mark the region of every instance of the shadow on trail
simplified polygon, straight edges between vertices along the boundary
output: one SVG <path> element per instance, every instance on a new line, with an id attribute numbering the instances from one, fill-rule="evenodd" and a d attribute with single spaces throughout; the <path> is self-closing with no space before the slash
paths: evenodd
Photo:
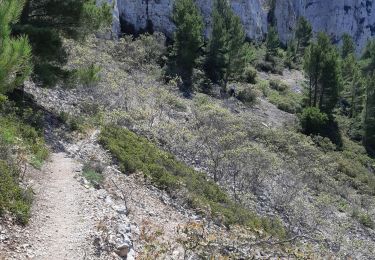
<path id="1" fill-rule="evenodd" d="M 37 129 L 43 134 L 47 145 L 51 148 L 53 152 L 57 153 L 66 151 L 60 140 L 69 140 L 69 137 L 65 134 L 70 131 L 68 126 L 64 122 L 62 118 L 58 115 L 37 104 L 37 103 L 32 95 L 27 93 L 22 89 L 17 89 L 8 95 L 9 100 L 13 102 L 16 108 L 16 111 L 14 111 L 18 116 Z"/>

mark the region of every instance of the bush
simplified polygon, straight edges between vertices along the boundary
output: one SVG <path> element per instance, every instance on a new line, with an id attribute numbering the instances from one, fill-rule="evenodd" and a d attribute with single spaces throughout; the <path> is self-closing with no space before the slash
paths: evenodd
<path id="1" fill-rule="evenodd" d="M 101 185 L 104 179 L 103 175 L 102 174 L 98 169 L 94 169 L 94 168 L 92 165 L 88 164 L 84 166 L 83 171 L 83 177 L 87 180 L 96 188 L 100 188 Z"/>
<path id="2" fill-rule="evenodd" d="M 75 79 L 76 77 L 78 83 L 81 84 L 86 87 L 92 87 L 96 85 L 100 80 L 100 75 L 101 69 L 100 67 L 93 64 L 92 64 L 87 67 L 80 68 L 75 71 Z"/>
<path id="3" fill-rule="evenodd" d="M 261 61 L 258 61 L 256 65 L 256 68 L 261 71 L 268 72 L 272 72 L 274 71 L 274 67 L 272 63 L 270 62 L 264 61 L 265 60 Z"/>
<path id="4" fill-rule="evenodd" d="M 255 104 L 256 103 L 258 94 L 257 94 L 256 90 L 253 89 L 248 87 L 238 92 L 237 99 L 241 101 L 245 104 L 250 106 Z"/>
<path id="5" fill-rule="evenodd" d="M 192 80 L 192 85 L 194 90 L 200 92 L 207 94 L 211 94 L 213 88 L 213 84 L 211 80 L 207 77 L 204 71 L 198 69 L 194 69 L 193 71 Z"/>
<path id="6" fill-rule="evenodd" d="M 242 80 L 243 80 L 248 83 L 252 84 L 256 84 L 257 71 L 253 67 L 249 66 L 247 67 L 246 67 L 244 71 L 242 76 Z"/>
<path id="7" fill-rule="evenodd" d="M 374 228 L 374 223 L 370 216 L 371 215 L 365 214 L 360 214 L 359 219 L 360 223 L 365 226 L 372 229 Z"/>
<path id="8" fill-rule="evenodd" d="M 146 139 L 137 135 L 129 130 L 111 126 L 107 126 L 101 132 L 100 141 L 115 157 L 118 161 L 122 170 L 131 173 L 137 171 L 141 171 L 158 187 L 166 190 L 173 196 L 181 196 L 193 207 L 197 209 L 208 209 L 204 214 L 208 217 L 220 218 L 225 225 L 239 224 L 248 226 L 252 228 L 263 228 L 270 233 L 276 235 L 285 235 L 282 225 L 269 225 L 270 221 L 269 219 L 259 217 L 254 213 L 244 208 L 231 200 L 227 194 L 215 183 L 207 179 L 205 174 L 198 172 L 184 164 L 176 160 L 172 154 L 161 150 Z"/>
<path id="9" fill-rule="evenodd" d="M 269 100 L 272 104 L 276 105 L 279 109 L 289 113 L 296 113 L 300 111 L 301 107 L 301 96 L 297 94 L 290 91 L 288 91 L 280 93 L 278 91 L 272 90 L 270 90 L 268 96 L 269 94 Z"/>
<path id="10" fill-rule="evenodd" d="M 271 89 L 273 89 L 280 92 L 287 92 L 285 91 L 289 90 L 289 86 L 281 81 L 282 80 L 273 79 L 271 80 L 270 80 L 269 84 Z"/>
<path id="11" fill-rule="evenodd" d="M 22 224 L 26 224 L 30 216 L 30 210 L 32 197 L 31 196 L 31 192 L 28 190 L 23 190 L 18 184 L 18 177 L 19 173 L 17 169 L 4 160 L 0 160 L 0 213 L 1 215 L 4 211 L 8 211 L 14 214 L 19 222 Z"/>
<path id="12" fill-rule="evenodd" d="M 324 131 L 324 128 L 326 128 L 329 120 L 327 114 L 321 112 L 318 108 L 314 107 L 310 107 L 305 109 L 304 109 L 301 116 L 301 123 L 302 129 L 305 134 L 318 134 Z"/>
<path id="13" fill-rule="evenodd" d="M 145 33 L 137 38 L 129 35 L 126 35 L 119 40 L 116 44 L 115 48 L 111 50 L 109 54 L 113 56 L 113 58 L 128 65 L 130 71 L 134 69 L 147 69 L 151 66 L 161 64 L 164 56 L 166 52 L 166 37 L 161 33 L 155 33 L 151 35 Z"/>
<path id="14" fill-rule="evenodd" d="M 336 145 L 332 143 L 330 139 L 326 137 L 323 137 L 319 135 L 316 135 L 315 137 L 314 135 L 312 139 L 316 145 L 323 151 L 326 152 L 335 151 L 336 149 Z"/>
<path id="15" fill-rule="evenodd" d="M 263 80 L 259 82 L 258 83 L 256 86 L 257 89 L 262 93 L 264 97 L 268 97 L 270 93 L 270 91 L 269 82 L 264 80 Z"/>
<path id="16" fill-rule="evenodd" d="M 371 218 L 369 214 L 362 212 L 358 211 L 360 210 L 355 209 L 354 211 L 353 209 L 352 217 L 358 219 L 359 223 L 360 223 L 364 226 L 373 229 L 375 228 L 375 224 L 373 220 Z"/>

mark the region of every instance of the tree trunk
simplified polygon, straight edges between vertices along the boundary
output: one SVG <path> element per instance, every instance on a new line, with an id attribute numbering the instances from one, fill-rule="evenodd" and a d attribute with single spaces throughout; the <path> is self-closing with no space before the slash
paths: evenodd
<path id="1" fill-rule="evenodd" d="M 31 10 L 31 0 L 26 0 L 24 6 L 23 10 L 20 17 L 20 23 L 22 24 L 26 24 L 28 21 Z"/>

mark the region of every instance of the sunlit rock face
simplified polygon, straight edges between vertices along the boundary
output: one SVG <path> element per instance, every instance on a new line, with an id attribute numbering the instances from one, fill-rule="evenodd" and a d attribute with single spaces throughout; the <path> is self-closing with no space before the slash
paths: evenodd
<path id="1" fill-rule="evenodd" d="M 280 39 L 285 42 L 292 37 L 292 31 L 299 16 L 303 16 L 307 18 L 312 25 L 314 32 L 324 31 L 330 35 L 335 43 L 340 43 L 343 34 L 347 33 L 352 36 L 356 43 L 358 51 L 362 50 L 366 44 L 367 40 L 371 38 L 375 35 L 375 1 L 371 0 L 276 0 L 275 15 L 277 19 L 277 27 L 280 35 Z"/>
<path id="2" fill-rule="evenodd" d="M 277 28 L 282 42 L 286 43 L 292 37 L 296 22 L 300 16 L 304 16 L 311 22 L 314 32 L 324 31 L 328 33 L 336 43 L 340 43 L 343 33 L 348 33 L 353 37 L 359 50 L 364 47 L 368 39 L 372 37 L 375 33 L 375 16 L 374 14 L 375 2 L 371 0 L 275 0 L 275 7 L 273 11 L 270 7 L 271 0 L 231 0 L 231 5 L 236 14 L 240 16 L 248 37 L 255 40 L 263 40 L 267 32 L 269 12 L 274 12 L 277 22 Z M 141 31 L 146 29 L 164 32 L 169 36 L 173 35 L 174 25 L 171 16 L 173 8 L 174 0 L 117 0 L 117 4 L 115 7 L 118 16 L 117 20 L 121 20 L 123 30 L 131 32 Z M 211 20 L 211 15 L 213 0 L 196 0 L 206 23 L 206 35 L 210 34 Z"/>
<path id="3" fill-rule="evenodd" d="M 163 32 L 170 36 L 171 36 L 175 28 L 171 16 L 173 8 L 174 0 L 118 0 L 118 7 L 120 18 L 130 32 L 133 30 L 137 31 L 146 29 L 146 28 L 151 25 L 153 30 Z M 246 30 L 248 36 L 252 39 L 262 39 L 267 30 L 267 25 L 266 12 L 261 7 L 260 0 L 232 0 L 231 4 L 236 13 L 240 16 Z M 208 34 L 210 30 L 212 5 L 214 1 L 210 0 L 199 0 L 197 3 L 203 15 L 206 26 L 206 33 Z"/>

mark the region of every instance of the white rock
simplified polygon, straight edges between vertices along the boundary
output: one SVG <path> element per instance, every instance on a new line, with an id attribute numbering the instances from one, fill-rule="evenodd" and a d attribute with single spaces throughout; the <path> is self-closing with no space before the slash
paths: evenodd
<path id="1" fill-rule="evenodd" d="M 290 39 L 298 17 L 304 16 L 311 22 L 314 32 L 324 31 L 331 35 L 335 42 L 339 43 L 344 32 L 349 33 L 354 39 L 358 47 L 358 50 L 362 50 L 368 40 L 375 32 L 375 5 L 372 1 L 358 0 L 342 0 L 338 1 L 320 0 L 276 0 L 275 15 L 277 22 L 277 27 L 281 40 L 285 43 Z M 173 8 L 174 0 L 150 0 L 146 1 L 134 0 L 115 0 L 114 11 L 114 32 L 119 31 L 119 24 L 120 18 L 133 26 L 137 30 L 146 28 L 148 21 L 151 21 L 154 30 L 163 32 L 171 36 L 175 28 L 171 16 Z M 269 5 L 267 0 L 231 0 L 232 7 L 236 14 L 240 16 L 248 37 L 257 40 L 264 39 L 267 32 L 268 26 L 267 17 L 270 10 Z M 200 0 L 196 1 L 205 20 L 206 28 L 206 34 L 209 35 L 211 24 L 211 13 L 213 0 Z"/>

